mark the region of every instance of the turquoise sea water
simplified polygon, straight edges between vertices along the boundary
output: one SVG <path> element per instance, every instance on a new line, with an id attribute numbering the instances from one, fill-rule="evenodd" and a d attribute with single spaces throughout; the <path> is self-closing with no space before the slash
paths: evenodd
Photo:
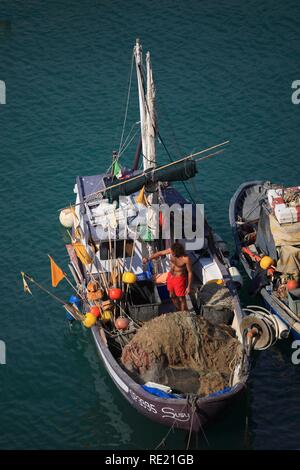
<path id="1" fill-rule="evenodd" d="M 64 311 L 50 299 L 35 289 L 33 297 L 23 295 L 19 272 L 23 270 L 50 286 L 48 252 L 67 270 L 67 258 L 58 221 L 58 209 L 74 200 L 73 188 L 76 175 L 99 173 L 108 167 L 112 150 L 118 148 L 124 112 L 132 49 L 136 37 L 140 37 L 145 50 L 151 50 L 157 91 L 159 128 L 173 158 L 230 139 L 231 143 L 224 156 L 218 156 L 203 163 L 195 180 L 189 187 L 196 199 L 205 203 L 206 213 L 211 224 L 233 248 L 228 221 L 228 206 L 231 195 L 244 180 L 260 178 L 289 185 L 299 184 L 299 136 L 300 108 L 291 103 L 291 82 L 300 78 L 299 61 L 300 39 L 300 7 L 297 1 L 252 0 L 124 1 L 93 0 L 75 1 L 2 0 L 0 7 L 0 79 L 6 81 L 7 105 L 0 106 L 1 236 L 1 296 L 0 337 L 7 344 L 7 364 L 0 366 L 0 391 L 0 449 L 154 449 L 168 429 L 152 423 L 135 412 L 119 394 L 99 361 L 89 332 L 75 328 L 71 334 L 64 320 Z M 258 355 L 251 377 L 245 402 L 228 412 L 221 422 L 206 431 L 210 448 L 292 449 L 300 446 L 300 367 L 291 364 L 291 343 L 286 341 Z M 168 438 L 167 447 L 177 449 L 185 449 L 185 433 L 178 432 Z M 61 283 L 56 292 L 64 299 L 71 295 L 68 285 Z M 135 97 L 128 115 L 133 122 L 139 120 Z M 202 449 L 208 447 L 202 435 L 193 446 Z M 163 149 L 159 146 L 159 162 L 168 162 Z M 242 297 L 244 303 L 254 302 L 244 293 Z M 130 152 L 125 159 L 129 165 L 133 156 Z"/>

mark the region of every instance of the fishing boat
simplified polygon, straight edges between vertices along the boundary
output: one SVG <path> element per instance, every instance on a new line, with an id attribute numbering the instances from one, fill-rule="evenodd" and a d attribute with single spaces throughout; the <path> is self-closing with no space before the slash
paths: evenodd
<path id="1" fill-rule="evenodd" d="M 236 246 L 237 254 L 251 281 L 251 293 L 260 293 L 266 306 L 267 311 L 273 313 L 283 322 L 282 335 L 300 339 L 300 291 L 299 287 L 300 271 L 300 187 L 287 188 L 267 181 L 250 181 L 241 185 L 231 199 L 229 211 L 229 217 Z"/>
<path id="2" fill-rule="evenodd" d="M 113 152 L 111 164 L 106 172 L 91 176 L 77 176 L 74 192 L 77 196 L 73 206 L 61 209 L 59 218 L 71 238 L 66 247 L 70 259 L 69 268 L 74 279 L 76 292 L 64 306 L 70 321 L 77 320 L 86 328 L 90 329 L 100 357 L 114 384 L 130 404 L 146 417 L 168 426 L 196 432 L 215 419 L 244 392 L 249 374 L 250 356 L 253 347 L 258 349 L 270 344 L 267 327 L 258 328 L 254 313 L 246 316 L 240 304 L 237 289 L 243 281 L 236 267 L 230 265 L 227 247 L 203 216 L 197 231 L 199 208 L 195 201 L 186 199 L 171 183 L 183 183 L 195 176 L 200 162 L 220 152 L 228 142 L 222 143 L 159 166 L 156 160 L 156 145 L 158 140 L 166 148 L 158 129 L 155 107 L 155 90 L 150 55 L 146 54 L 146 65 L 144 69 L 141 43 L 137 40 L 133 50 L 139 99 L 140 137 L 132 168 L 126 169 L 122 162 L 123 154 L 131 137 L 124 140 L 124 123 L 119 151 Z M 185 311 L 177 311 L 167 288 L 167 281 L 173 244 L 177 240 L 188 257 L 192 273 L 192 289 L 187 293 Z M 56 286 L 66 275 L 51 258 L 52 285 Z M 24 289 L 28 292 L 27 280 L 43 287 L 23 272 Z M 160 361 L 151 377 L 149 363 L 157 365 L 158 355 Z M 188 225 L 193 230 L 187 234 L 185 229 Z M 158 259 L 154 255 L 158 252 L 164 253 Z"/>

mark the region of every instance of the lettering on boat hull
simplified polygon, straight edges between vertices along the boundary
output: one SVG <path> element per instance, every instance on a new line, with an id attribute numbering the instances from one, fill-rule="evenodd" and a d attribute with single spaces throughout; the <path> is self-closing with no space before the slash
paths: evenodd
<path id="1" fill-rule="evenodd" d="M 188 422 L 190 419 L 190 414 L 181 412 L 180 413 L 176 412 L 173 408 L 169 407 L 165 407 L 161 409 L 163 414 L 162 418 L 169 418 L 173 419 L 177 421 L 184 422 Z"/>

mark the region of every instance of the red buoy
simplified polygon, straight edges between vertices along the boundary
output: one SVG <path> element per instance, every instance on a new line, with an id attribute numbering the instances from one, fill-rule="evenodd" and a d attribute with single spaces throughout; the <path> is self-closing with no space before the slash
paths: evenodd
<path id="1" fill-rule="evenodd" d="M 298 281 L 294 279 L 289 279 L 287 283 L 287 287 L 288 291 L 290 291 L 296 289 L 298 286 Z"/>
<path id="2" fill-rule="evenodd" d="M 111 300 L 119 300 L 121 299 L 123 295 L 123 291 L 119 288 L 115 287 L 113 287 L 108 290 L 108 295 Z"/>
<path id="3" fill-rule="evenodd" d="M 92 306 L 90 309 L 90 313 L 91 313 L 97 318 L 99 317 L 101 313 L 99 307 L 95 306 Z"/>

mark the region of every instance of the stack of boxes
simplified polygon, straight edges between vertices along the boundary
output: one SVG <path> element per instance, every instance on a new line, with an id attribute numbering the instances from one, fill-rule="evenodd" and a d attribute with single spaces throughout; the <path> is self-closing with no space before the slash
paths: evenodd
<path id="1" fill-rule="evenodd" d="M 268 201 L 270 205 L 274 212 L 276 218 L 280 224 L 288 224 L 293 223 L 300 222 L 300 206 L 287 206 L 284 201 L 283 196 L 285 190 L 293 191 L 298 192 L 300 189 L 300 187 L 292 187 L 290 188 L 280 188 L 272 189 L 268 191 Z"/>

